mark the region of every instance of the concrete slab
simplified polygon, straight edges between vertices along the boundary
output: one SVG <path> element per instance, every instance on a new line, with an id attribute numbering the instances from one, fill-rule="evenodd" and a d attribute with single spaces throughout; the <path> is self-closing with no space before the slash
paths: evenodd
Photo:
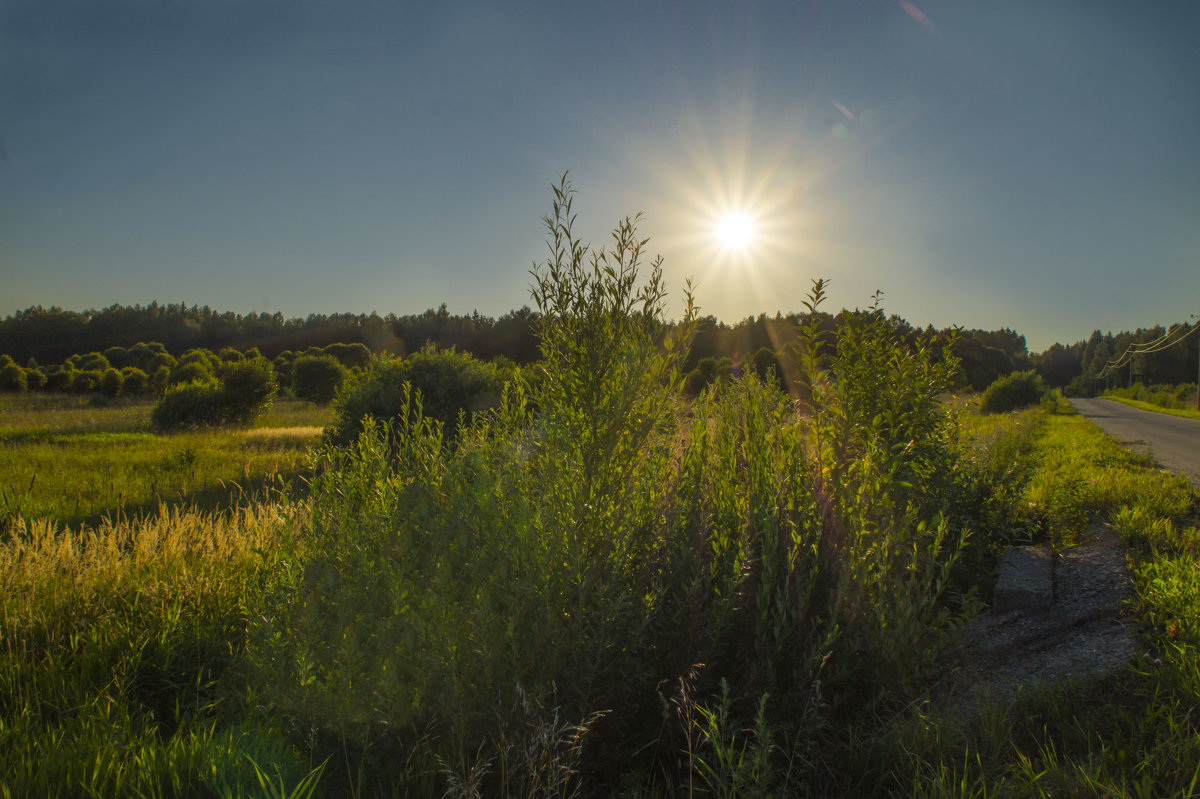
<path id="1" fill-rule="evenodd" d="M 1054 603 L 1054 585 L 1053 578 L 1054 556 L 1049 547 L 1039 546 L 1016 547 L 1012 545 L 1006 549 L 1001 559 L 999 572 L 993 595 L 993 608 L 998 614 L 1016 611 L 1037 611 L 1048 610 Z"/>

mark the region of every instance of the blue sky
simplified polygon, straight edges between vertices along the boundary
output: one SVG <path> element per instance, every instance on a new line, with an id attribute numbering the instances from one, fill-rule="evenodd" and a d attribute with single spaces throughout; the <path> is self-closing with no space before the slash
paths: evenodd
<path id="1" fill-rule="evenodd" d="M 498 315 L 528 302 L 528 269 L 545 254 L 542 223 L 558 173 L 570 169 L 584 238 L 600 244 L 619 217 L 638 212 L 671 287 L 693 278 L 702 311 L 731 322 L 752 314 L 797 311 L 813 277 L 829 278 L 835 307 L 863 305 L 880 288 L 888 310 L 921 325 L 1017 328 L 1036 350 L 1091 333 L 1179 321 L 1200 310 L 1200 4 L 1187 2 L 888 0 L 821 2 L 412 3 L 213 0 L 78 2 L 0 0 L 0 315 L 38 304 L 80 309 L 117 303 L 184 302 L 243 312 L 418 312 L 445 301 L 452 312 Z M 733 209 L 752 216 L 757 234 L 745 252 L 726 251 L 712 236 L 717 217 Z"/>

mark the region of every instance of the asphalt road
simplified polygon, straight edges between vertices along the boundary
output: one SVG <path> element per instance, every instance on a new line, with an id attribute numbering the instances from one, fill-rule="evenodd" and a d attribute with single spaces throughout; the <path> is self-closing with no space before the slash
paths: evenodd
<path id="1" fill-rule="evenodd" d="M 1200 488 L 1200 420 L 1185 418 L 1138 409 L 1105 399 L 1070 399 L 1071 404 L 1076 410 L 1130 450 L 1151 455 L 1162 467 L 1183 475 Z"/>

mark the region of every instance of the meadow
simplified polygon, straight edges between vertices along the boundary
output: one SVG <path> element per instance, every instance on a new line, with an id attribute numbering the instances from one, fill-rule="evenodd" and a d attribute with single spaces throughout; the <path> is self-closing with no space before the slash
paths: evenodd
<path id="1" fill-rule="evenodd" d="M 553 438 L 553 430 L 509 436 L 520 397 L 510 396 L 506 411 L 471 425 L 454 454 L 434 445 L 438 430 L 415 413 L 396 431 L 368 428 L 352 450 L 323 450 L 311 497 L 291 498 L 284 490 L 206 511 L 162 498 L 156 513 L 77 525 L 21 517 L 0 551 L 3 633 L 0 697 L 0 795 L 179 796 L 631 795 L 1128 796 L 1187 795 L 1197 786 L 1200 739 L 1191 710 L 1200 696 L 1197 574 L 1200 544 L 1190 488 L 1120 449 L 1079 417 L 1042 410 L 982 417 L 961 401 L 945 420 L 958 478 L 946 514 L 970 515 L 975 548 L 913 523 L 903 548 L 880 554 L 883 538 L 846 524 L 847 507 L 834 505 L 853 584 L 832 585 L 819 540 L 804 537 L 820 520 L 785 522 L 797 507 L 785 479 L 812 484 L 817 428 L 792 420 L 776 389 L 751 377 L 678 412 L 681 429 L 648 426 L 654 459 L 622 458 L 611 466 L 655 496 L 626 496 L 599 511 L 628 536 L 598 540 L 551 510 L 568 498 L 594 508 L 601 495 L 573 496 L 576 479 L 550 480 L 561 460 L 526 477 L 520 468 Z M 1008 540 L 1044 539 L 1064 545 L 1095 516 L 1113 521 L 1129 543 L 1136 584 L 1133 614 L 1150 660 L 1139 659 L 1117 674 L 1073 684 L 1032 687 L 1013 700 L 957 710 L 928 703 L 927 691 L 954 661 L 941 646 L 985 598 L 991 555 Z M 24 408 L 20 425 L 100 436 L 85 469 L 112 473 L 130 452 L 119 436 L 137 433 L 139 408 L 37 407 Z M 838 612 L 837 625 L 809 631 L 786 610 L 802 598 L 810 614 Z M 771 535 L 784 554 L 771 577 L 762 550 Z M 196 435 L 240 441 L 287 427 Z M 308 410 L 284 408 L 276 419 L 306 422 Z M 922 545 L 942 557 L 921 564 Z M 858 483 L 854 500 L 878 489 Z"/>
<path id="2" fill-rule="evenodd" d="M 0 796 L 392 797 L 1153 796 L 1193 794 L 1200 782 L 1200 737 L 1193 710 L 1200 698 L 1200 536 L 1193 489 L 1116 446 L 1056 398 L 1020 412 L 980 415 L 977 402 L 952 396 L 959 369 L 947 344 L 907 336 L 878 306 L 840 316 L 833 332 L 821 321 L 825 282 L 815 281 L 785 375 L 733 375 L 690 397 L 681 367 L 696 313 L 687 294 L 681 323 L 663 325 L 665 294 L 657 261 L 645 266 L 633 220 L 618 225 L 610 250 L 593 254 L 573 237 L 570 188 L 563 184 L 548 222 L 552 257 L 533 273 L 542 360 L 510 375 L 494 403 L 451 413 L 385 365 L 366 373 L 353 391 L 395 404 L 385 420 L 344 419 L 349 393 L 332 413 L 279 403 L 274 426 L 151 435 L 144 405 L 21 401 L 5 406 L 3 441 L 11 489 L 0 564 Z M 1129 614 L 1147 654 L 1114 673 L 1071 683 L 1030 686 L 1013 699 L 958 705 L 936 702 L 935 687 L 956 667 L 955 633 L 987 606 L 998 553 L 1014 542 L 1068 546 L 1095 519 L 1113 524 L 1128 544 L 1135 588 Z M 459 354 L 426 351 L 416 363 L 447 386 L 454 370 L 477 368 Z M 90 459 L 68 462 L 63 436 Z M 204 483 L 240 487 L 211 498 Z M 314 436 L 323 423 L 339 436 Z"/>
<path id="3" fill-rule="evenodd" d="M 154 399 L 28 393 L 0 395 L 0 525 L 9 524 L 14 517 L 47 520 L 71 526 L 94 525 L 104 517 L 124 518 L 155 512 L 160 503 L 217 509 L 270 490 L 278 491 L 304 473 L 307 449 L 332 417 L 329 409 L 281 397 L 253 428 L 196 430 L 163 435 L 154 432 L 150 422 Z"/>

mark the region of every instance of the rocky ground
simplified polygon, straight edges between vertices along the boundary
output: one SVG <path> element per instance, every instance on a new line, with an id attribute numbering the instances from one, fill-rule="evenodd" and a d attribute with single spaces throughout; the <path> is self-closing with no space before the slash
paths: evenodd
<path id="1" fill-rule="evenodd" d="M 1019 686 L 1080 677 L 1116 669 L 1137 654 L 1137 642 L 1124 610 L 1131 584 L 1123 545 L 1115 531 L 1105 525 L 1095 525 L 1084 535 L 1080 544 L 1055 555 L 1044 549 L 1041 553 L 1020 553 L 1001 574 L 997 587 L 997 608 L 982 615 L 962 631 L 959 643 L 960 666 L 946 683 L 946 698 L 971 704 L 986 693 L 1001 698 L 1011 697 Z"/>

